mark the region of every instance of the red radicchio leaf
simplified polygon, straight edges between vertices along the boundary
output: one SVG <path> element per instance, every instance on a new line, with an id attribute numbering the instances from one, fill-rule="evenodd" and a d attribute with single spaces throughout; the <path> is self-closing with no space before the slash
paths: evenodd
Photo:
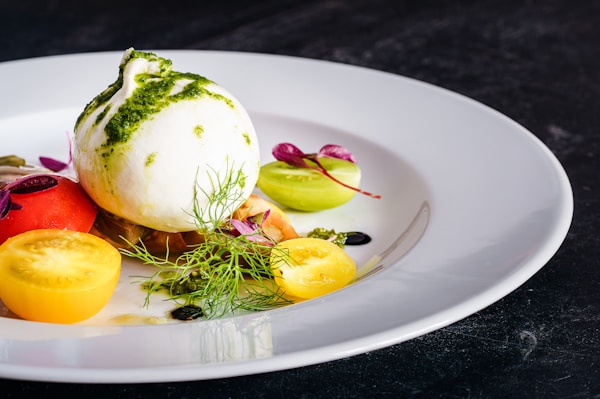
<path id="1" fill-rule="evenodd" d="M 31 175 L 20 179 L 13 182 L 6 186 L 4 189 L 17 194 L 26 194 L 43 191 L 54 187 L 58 185 L 58 181 L 55 177 L 48 175 Z"/>
<path id="2" fill-rule="evenodd" d="M 353 163 L 357 163 L 353 155 L 350 151 L 343 147 L 338 145 L 331 144 L 327 144 L 320 149 L 318 156 L 323 156 L 345 160 Z"/>
<path id="3" fill-rule="evenodd" d="M 278 160 L 284 162 L 293 166 L 305 168 L 310 166 L 304 160 L 307 156 L 297 147 L 290 143 L 280 143 L 275 146 L 272 151 L 273 156 Z"/>

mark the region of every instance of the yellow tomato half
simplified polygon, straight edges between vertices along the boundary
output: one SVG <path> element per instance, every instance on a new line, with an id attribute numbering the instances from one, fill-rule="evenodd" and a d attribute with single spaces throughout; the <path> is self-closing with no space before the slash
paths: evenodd
<path id="1" fill-rule="evenodd" d="M 58 323 L 73 323 L 87 319 L 99 312 L 107 303 L 115 290 L 119 277 L 121 265 L 121 255 L 114 247 L 104 240 L 91 234 L 65 230 L 47 229 L 29 231 L 10 238 L 0 246 L 0 299 L 13 312 L 24 319 L 35 321 Z"/>
<path id="2" fill-rule="evenodd" d="M 343 287 L 349 283 L 355 275 L 356 269 L 355 261 L 340 247 L 326 240 L 314 238 L 297 238 L 284 241 L 275 246 L 271 255 L 271 266 L 276 284 L 283 288 L 287 295 L 308 299 L 329 293 Z"/>

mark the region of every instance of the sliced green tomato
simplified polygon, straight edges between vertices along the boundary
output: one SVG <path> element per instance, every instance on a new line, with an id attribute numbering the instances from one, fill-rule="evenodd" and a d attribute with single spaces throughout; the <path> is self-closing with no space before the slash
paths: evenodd
<path id="1" fill-rule="evenodd" d="M 357 192 L 336 182 L 317 171 L 307 168 L 301 168 L 293 166 L 281 161 L 276 161 L 262 166 L 257 184 L 264 194 L 280 204 L 296 210 L 307 211 L 319 211 L 336 207 L 348 202 Z M 359 187 L 361 175 L 361 171 L 355 163 L 335 158 L 321 158 L 320 161 L 327 171 L 338 180 L 352 187 Z"/>
<path id="2" fill-rule="evenodd" d="M 286 295 L 307 299 L 314 298 L 337 290 L 348 284 L 354 276 L 356 271 L 356 265 L 352 258 L 341 248 L 329 241 L 315 238 L 298 238 L 280 242 L 271 253 L 271 268 L 273 272 L 275 283 L 283 289 Z"/>

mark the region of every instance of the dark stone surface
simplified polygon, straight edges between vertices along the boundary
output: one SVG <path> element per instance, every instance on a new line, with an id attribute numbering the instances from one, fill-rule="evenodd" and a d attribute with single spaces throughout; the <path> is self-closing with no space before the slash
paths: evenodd
<path id="1" fill-rule="evenodd" d="M 599 199 L 600 146 L 600 2 L 556 0 L 541 1 L 493 0 L 428 1 L 380 0 L 369 1 L 293 0 L 252 2 L 238 1 L 49 1 L 20 0 L 0 6 L 0 61 L 58 54 L 124 49 L 131 46 L 141 49 L 214 49 L 286 54 L 360 65 L 416 78 L 465 94 L 502 112 L 528 128 L 554 152 L 567 171 L 574 189 L 575 213 L 572 227 L 562 247 L 549 263 L 529 281 L 502 300 L 464 320 L 411 341 L 350 358 L 292 370 L 228 379 L 179 383 L 99 386 L 0 380 L 0 396 L 6 398 L 97 395 L 114 398 L 166 397 L 171 398 L 219 397 L 289 398 L 398 396 L 481 398 L 495 397 L 544 398 L 600 398 L 600 280 Z"/>

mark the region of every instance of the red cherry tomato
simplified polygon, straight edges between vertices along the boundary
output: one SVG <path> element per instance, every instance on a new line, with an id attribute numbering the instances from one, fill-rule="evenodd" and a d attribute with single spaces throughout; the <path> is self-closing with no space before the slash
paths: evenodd
<path id="1" fill-rule="evenodd" d="M 91 228 L 97 215 L 97 208 L 94 202 L 90 199 L 77 182 L 62 176 L 52 176 L 58 180 L 57 185 L 48 189 L 25 194 L 10 193 L 11 202 L 21 205 L 21 209 L 10 210 L 5 218 L 0 220 L 0 244 L 13 236 L 30 230 L 41 229 L 63 229 L 84 232 L 88 232 Z"/>

